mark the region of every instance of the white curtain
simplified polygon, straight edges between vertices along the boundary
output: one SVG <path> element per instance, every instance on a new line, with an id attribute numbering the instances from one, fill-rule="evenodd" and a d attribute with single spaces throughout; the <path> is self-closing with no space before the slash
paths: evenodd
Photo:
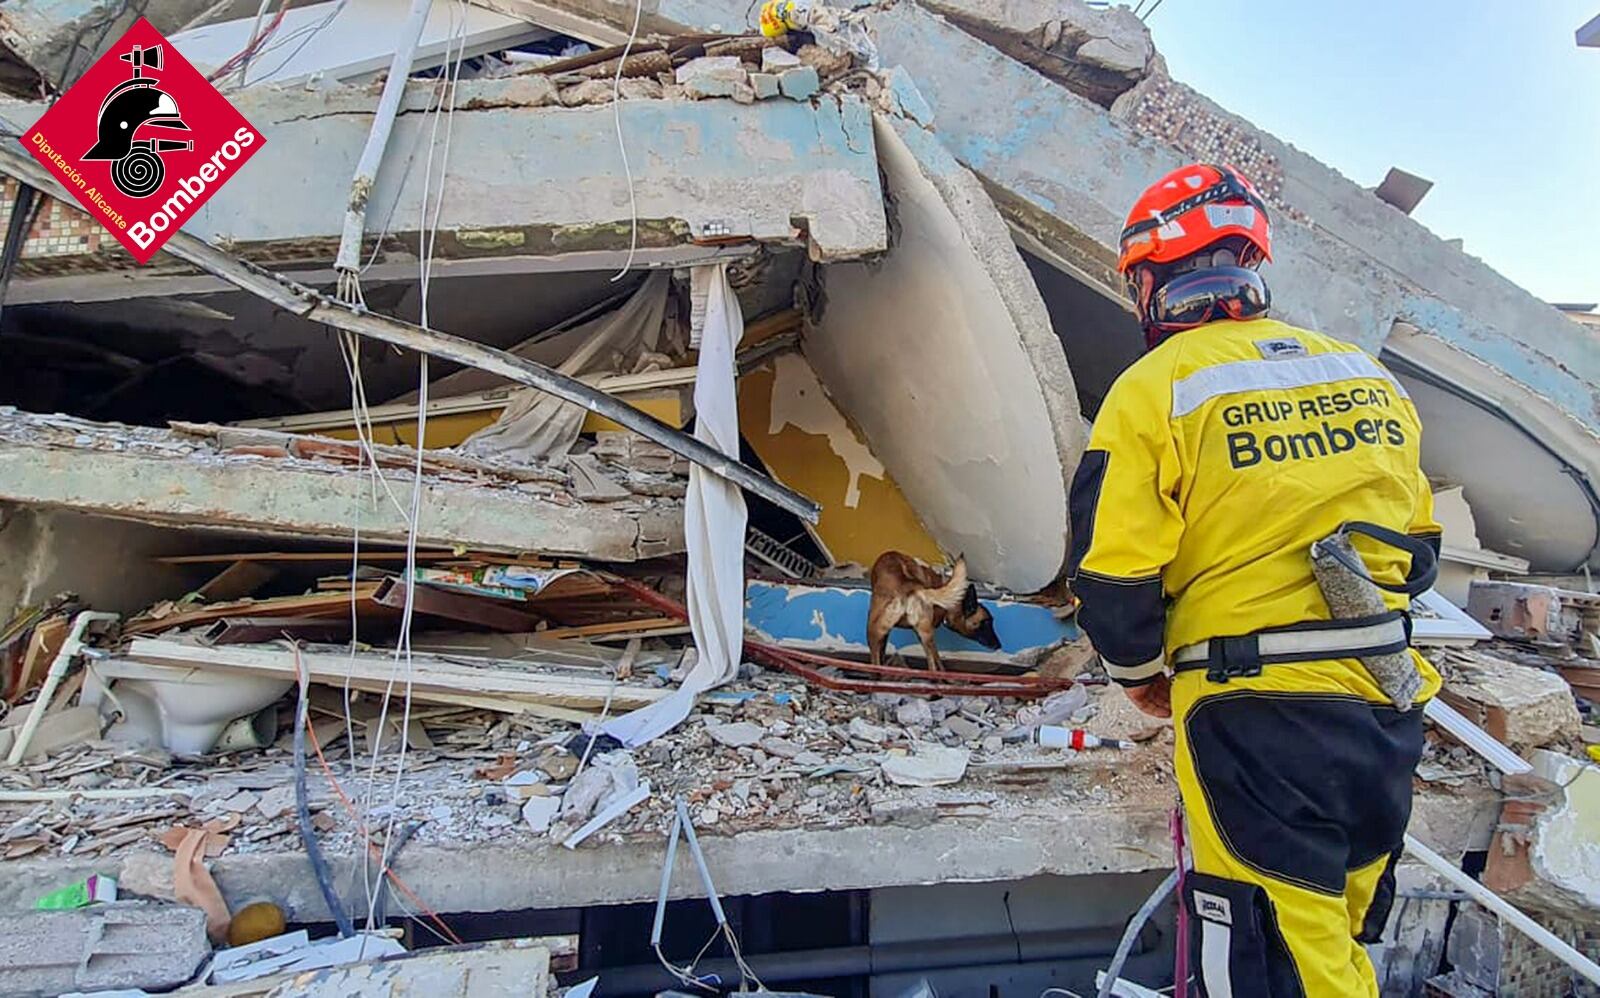
<path id="1" fill-rule="evenodd" d="M 678 725 L 689 714 L 699 693 L 733 679 L 741 661 L 744 607 L 743 547 L 747 520 L 746 502 L 738 486 L 694 463 L 691 467 L 685 512 L 687 563 L 687 603 L 698 659 L 674 695 L 609 722 L 601 729 L 630 747 L 643 744 Z M 706 304 L 694 394 L 695 436 L 735 460 L 740 455 L 734 354 L 744 328 L 739 303 L 727 279 L 725 263 L 694 268 L 692 275 L 697 298 L 704 292 Z"/>

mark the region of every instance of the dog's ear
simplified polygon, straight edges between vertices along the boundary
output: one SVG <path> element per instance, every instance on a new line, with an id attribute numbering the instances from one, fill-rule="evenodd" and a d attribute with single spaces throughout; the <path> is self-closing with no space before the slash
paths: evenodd
<path id="1" fill-rule="evenodd" d="M 962 613 L 966 616 L 970 616 L 977 613 L 979 609 L 979 602 L 975 585 L 969 583 L 964 591 L 962 602 Z"/>

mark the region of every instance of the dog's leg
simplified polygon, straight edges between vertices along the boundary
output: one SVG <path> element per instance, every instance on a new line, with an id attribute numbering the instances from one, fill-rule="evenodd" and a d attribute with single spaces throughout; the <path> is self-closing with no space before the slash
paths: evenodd
<path id="1" fill-rule="evenodd" d="M 925 652 L 929 671 L 940 672 L 944 671 L 936 644 L 936 627 L 929 621 L 921 624 L 916 629 L 920 643 Z"/>
<path id="2" fill-rule="evenodd" d="M 881 615 L 869 613 L 867 636 L 871 664 L 875 666 L 882 666 L 888 636 L 891 629 L 887 622 Z"/>
<path id="3" fill-rule="evenodd" d="M 872 665 L 883 665 L 883 652 L 890 642 L 890 628 L 875 622 L 867 627 L 867 651 L 872 654 Z"/>

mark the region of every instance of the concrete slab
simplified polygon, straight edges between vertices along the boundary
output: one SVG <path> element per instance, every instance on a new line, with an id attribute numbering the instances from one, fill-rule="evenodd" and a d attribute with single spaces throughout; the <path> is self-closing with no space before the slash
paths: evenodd
<path id="1" fill-rule="evenodd" d="M 818 829 L 791 829 L 724 835 L 702 828 L 699 835 L 718 887 L 725 896 L 860 889 L 953 882 L 995 882 L 1046 874 L 1124 873 L 1170 868 L 1169 801 L 1160 795 L 1133 801 L 1106 790 L 1099 800 L 1036 800 L 1026 813 L 982 818 L 925 817 L 917 821 Z M 411 844 L 396 867 L 408 884 L 436 910 L 444 913 L 586 906 L 644 901 L 655 897 L 665 852 L 664 835 L 571 850 L 508 835 L 516 844 Z M 210 867 L 226 898 L 266 897 L 282 905 L 290 921 L 325 921 L 327 914 L 302 852 L 294 851 L 222 855 Z M 99 872 L 114 876 L 129 890 L 158 891 L 171 883 L 172 857 L 160 851 L 137 851 L 102 860 L 28 859 L 9 862 L 0 885 L 0 911 L 31 906 L 33 897 L 67 877 Z M 1416 799 L 1411 829 L 1443 854 L 1457 855 L 1469 846 L 1468 833 L 1479 810 L 1494 814 L 1498 799 L 1487 787 L 1468 791 L 1422 791 Z M 694 865 L 680 859 L 670 887 L 673 898 L 704 896 Z M 330 856 L 336 883 L 359 883 L 359 858 L 347 854 Z"/>
<path id="2" fill-rule="evenodd" d="M 0 500 L 145 522 L 192 527 L 237 528 L 269 535 L 347 539 L 358 521 L 365 540 L 403 542 L 408 532 L 399 508 L 355 466 L 318 461 L 225 455 L 199 439 L 164 431 L 10 412 L 0 411 Z M 514 552 L 527 550 L 619 561 L 682 550 L 681 509 L 676 500 L 648 499 L 592 506 L 576 501 L 552 483 L 506 481 L 477 486 L 468 479 L 425 474 L 419 544 Z M 398 469 L 385 469 L 392 489 L 409 496 L 410 475 Z"/>
<path id="3" fill-rule="evenodd" d="M 0 917 L 0 980 L 7 996 L 57 995 L 69 991 L 91 992 L 125 988 L 164 990 L 188 981 L 211 952 L 206 936 L 204 911 L 187 906 L 134 902 L 120 902 L 69 911 L 39 912 Z"/>
<path id="4" fill-rule="evenodd" d="M 812 102 L 770 101 L 750 106 L 727 100 L 625 100 L 620 111 L 634 182 L 641 248 L 679 247 L 697 240 L 804 242 L 816 260 L 850 259 L 884 250 L 887 234 L 867 108 L 859 99 L 830 97 Z M 560 107 L 542 78 L 463 81 L 452 126 L 452 147 L 472 154 L 452 161 L 444 186 L 436 252 L 440 259 L 539 257 L 629 247 L 631 222 L 629 190 L 609 106 Z M 249 87 L 234 98 L 236 106 L 268 139 L 255 161 L 184 222 L 185 232 L 249 253 L 269 248 L 275 262 L 330 260 L 337 242 L 348 188 L 325 178 L 351 176 L 369 130 L 376 95 L 350 86 L 316 92 Z M 424 180 L 421 158 L 433 119 L 424 110 L 433 93 L 431 80 L 410 85 L 370 202 L 369 231 L 388 231 L 390 248 L 413 252 Z M 82 253 L 31 254 L 29 274 L 44 276 L 69 263 L 100 269 L 121 258 Z M 3 113 L 25 129 L 43 112 L 43 104 L 12 104 Z"/>
<path id="5" fill-rule="evenodd" d="M 945 551 L 965 553 L 974 577 L 1020 591 L 1037 591 L 1061 573 L 1067 554 L 1066 492 L 1085 439 L 1070 370 L 1032 278 L 980 182 L 945 151 L 933 134 L 902 120 L 879 116 L 874 129 L 895 212 L 897 239 L 888 257 L 872 264 L 839 264 L 824 270 L 825 306 L 817 326 L 804 340 L 805 353 L 842 410 L 852 415 L 929 530 Z"/>

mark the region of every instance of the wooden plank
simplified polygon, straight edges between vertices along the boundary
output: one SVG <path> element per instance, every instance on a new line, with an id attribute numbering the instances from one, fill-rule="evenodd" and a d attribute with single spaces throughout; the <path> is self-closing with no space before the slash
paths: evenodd
<path id="1" fill-rule="evenodd" d="M 240 561 L 233 562 L 196 591 L 208 603 L 225 602 L 251 596 L 280 572 L 265 561 Z"/>
<path id="2" fill-rule="evenodd" d="M 13 702 L 33 687 L 36 674 L 41 681 L 62 646 L 70 629 L 70 617 L 60 616 L 42 621 L 35 626 L 22 661 L 17 686 L 12 695 Z"/>
<path id="3" fill-rule="evenodd" d="M 665 628 L 680 628 L 684 626 L 680 620 L 670 617 L 656 617 L 637 620 L 618 621 L 573 627 L 555 628 L 539 632 L 542 637 L 559 639 L 588 638 L 599 636 L 643 636 L 644 632 L 656 631 Z"/>
<path id="4" fill-rule="evenodd" d="M 349 613 L 352 597 L 350 592 L 329 592 L 264 600 L 243 600 L 211 605 L 173 613 L 160 617 L 136 618 L 127 622 L 123 628 L 124 634 L 133 635 L 154 633 L 212 623 L 226 617 L 296 617 L 335 616 Z M 395 611 L 374 602 L 373 597 L 380 583 L 364 581 L 353 590 L 358 615 L 394 615 Z"/>
<path id="5" fill-rule="evenodd" d="M 350 548 L 322 551 L 280 552 L 240 552 L 159 557 L 152 560 L 158 563 L 172 565 L 235 562 L 350 562 L 352 555 Z M 405 551 L 364 550 L 359 553 L 359 561 L 403 561 L 408 557 Z M 417 560 L 470 560 L 470 556 L 464 556 L 452 551 L 424 551 L 416 553 Z"/>
<path id="6" fill-rule="evenodd" d="M 425 656 L 413 656 L 410 668 L 386 654 L 302 651 L 298 658 L 314 681 L 342 686 L 348 676 L 352 685 L 385 687 L 392 682 L 396 690 L 403 690 L 408 680 L 419 698 L 429 691 L 516 696 L 567 707 L 601 707 L 610 693 L 615 708 L 628 709 L 653 703 L 667 696 L 670 690 L 615 683 L 606 678 L 533 672 L 521 664 L 479 660 L 483 665 L 460 664 L 471 660 L 453 657 L 452 662 Z M 134 638 L 126 654 L 133 661 L 192 668 L 219 669 L 294 677 L 297 657 L 284 648 L 248 645 L 211 647 L 157 638 Z"/>

